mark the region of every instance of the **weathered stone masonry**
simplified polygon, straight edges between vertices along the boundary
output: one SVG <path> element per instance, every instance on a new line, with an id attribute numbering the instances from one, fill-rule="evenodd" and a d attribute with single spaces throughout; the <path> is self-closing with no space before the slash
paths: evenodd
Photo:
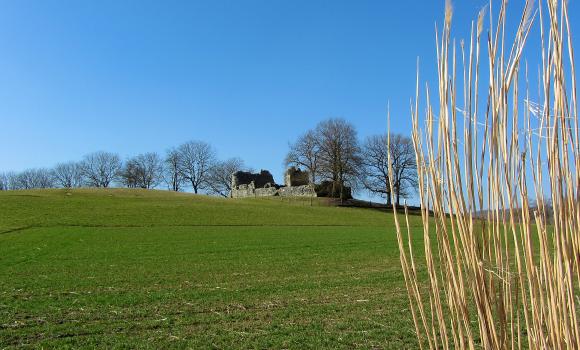
<path id="1" fill-rule="evenodd" d="M 308 172 L 292 167 L 285 172 L 285 186 L 280 186 L 275 183 L 272 175 L 268 170 L 263 170 L 259 173 L 255 174 L 240 171 L 232 174 L 231 188 L 232 188 L 230 196 L 233 198 L 262 197 L 280 196 L 287 197 L 317 197 L 314 185 L 310 183 L 310 176 Z"/>

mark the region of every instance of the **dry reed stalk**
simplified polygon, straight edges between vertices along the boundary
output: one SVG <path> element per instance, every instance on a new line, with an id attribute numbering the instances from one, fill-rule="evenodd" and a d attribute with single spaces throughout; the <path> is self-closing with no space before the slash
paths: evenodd
<path id="1" fill-rule="evenodd" d="M 426 88 L 425 128 L 419 124 L 419 76 L 417 82 L 416 100 L 412 107 L 413 137 L 418 167 L 419 187 L 428 288 L 424 288 L 414 257 L 407 211 L 405 207 L 406 231 L 402 227 L 396 206 L 393 206 L 400 257 L 415 327 L 421 348 L 502 349 L 580 349 L 580 327 L 578 321 L 578 291 L 580 287 L 580 182 L 580 145 L 574 59 L 566 1 L 547 0 L 536 9 L 532 1 L 527 0 L 513 40 L 507 41 L 506 0 L 503 0 L 494 25 L 493 7 L 489 6 L 489 28 L 487 35 L 488 81 L 485 112 L 480 109 L 480 55 L 484 32 L 484 9 L 472 25 L 467 54 L 463 41 L 460 46 L 463 71 L 457 74 L 456 47 L 450 38 L 452 7 L 447 4 L 442 32 L 437 34 L 438 103 L 432 105 L 430 91 Z M 531 108 L 529 89 L 525 93 L 525 108 L 521 109 L 520 77 L 522 69 L 522 53 L 534 21 L 539 22 L 542 42 L 538 109 Z M 545 197 L 550 197 L 554 217 L 551 223 Z M 531 129 L 534 111 L 537 115 L 539 128 Z M 459 108 L 458 91 L 463 93 L 463 107 Z M 462 83 L 456 80 L 462 74 Z M 534 208 L 532 195 L 537 204 Z"/>

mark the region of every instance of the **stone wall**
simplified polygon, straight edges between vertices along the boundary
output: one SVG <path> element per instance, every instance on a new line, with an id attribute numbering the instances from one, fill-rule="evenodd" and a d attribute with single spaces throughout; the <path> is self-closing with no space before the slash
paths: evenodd
<path id="1" fill-rule="evenodd" d="M 301 186 L 281 187 L 278 191 L 278 195 L 285 197 L 317 197 L 314 186 L 312 185 L 305 185 Z"/>
<path id="2" fill-rule="evenodd" d="M 231 195 L 232 198 L 240 198 L 263 197 L 272 197 L 276 196 L 287 197 L 317 197 L 314 186 L 310 185 L 306 185 L 302 186 L 282 187 L 278 188 L 274 187 L 262 188 L 255 188 L 248 186 L 242 186 L 237 189 L 233 189 Z"/>
<path id="3" fill-rule="evenodd" d="M 232 188 L 230 195 L 233 198 L 239 198 L 254 197 L 255 195 L 255 188 L 253 182 L 248 185 L 245 184 L 237 186 L 236 188 Z"/>
<path id="4" fill-rule="evenodd" d="M 276 187 L 269 187 L 267 188 L 259 188 L 255 189 L 254 196 L 257 197 L 267 197 L 276 196 L 278 192 L 278 188 L 277 190 Z"/>

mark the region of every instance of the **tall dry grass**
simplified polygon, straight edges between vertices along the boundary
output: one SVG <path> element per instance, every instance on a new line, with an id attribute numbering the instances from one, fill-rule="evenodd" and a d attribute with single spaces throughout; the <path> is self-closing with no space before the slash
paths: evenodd
<path id="1" fill-rule="evenodd" d="M 451 38 L 452 7 L 447 4 L 443 28 L 437 35 L 438 98 L 433 102 L 429 88 L 425 89 L 425 117 L 420 117 L 419 77 L 417 77 L 417 97 L 412 107 L 413 137 L 418 167 L 420 201 L 422 212 L 425 261 L 419 260 L 413 250 L 408 220 L 401 221 L 398 210 L 394 208 L 401 263 L 408 292 L 414 324 L 422 348 L 439 349 L 459 348 L 509 349 L 580 349 L 579 303 L 580 275 L 580 211 L 579 192 L 580 146 L 574 60 L 567 1 L 547 0 L 536 7 L 528 0 L 517 25 L 506 20 L 507 1 L 503 1 L 497 13 L 491 5 L 480 12 L 477 21 L 473 21 L 470 39 L 457 45 Z M 535 99 L 530 96 L 527 66 L 522 57 L 532 26 L 539 26 L 542 46 L 529 51 L 539 56 L 538 91 Z M 545 198 L 549 198 L 553 208 L 553 219 L 549 221 Z M 427 287 L 420 276 L 419 265 L 427 270 Z"/>

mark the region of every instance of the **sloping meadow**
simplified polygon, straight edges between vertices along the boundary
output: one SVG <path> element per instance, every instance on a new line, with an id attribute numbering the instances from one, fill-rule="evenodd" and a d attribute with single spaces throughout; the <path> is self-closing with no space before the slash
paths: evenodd
<path id="1" fill-rule="evenodd" d="M 345 348 L 413 348 L 417 346 L 399 259 L 391 215 L 374 210 L 327 207 L 308 202 L 285 202 L 274 199 L 227 200 L 158 191 L 122 190 L 52 190 L 0 193 L 0 311 L 0 348 L 44 347 L 53 348 Z"/>

